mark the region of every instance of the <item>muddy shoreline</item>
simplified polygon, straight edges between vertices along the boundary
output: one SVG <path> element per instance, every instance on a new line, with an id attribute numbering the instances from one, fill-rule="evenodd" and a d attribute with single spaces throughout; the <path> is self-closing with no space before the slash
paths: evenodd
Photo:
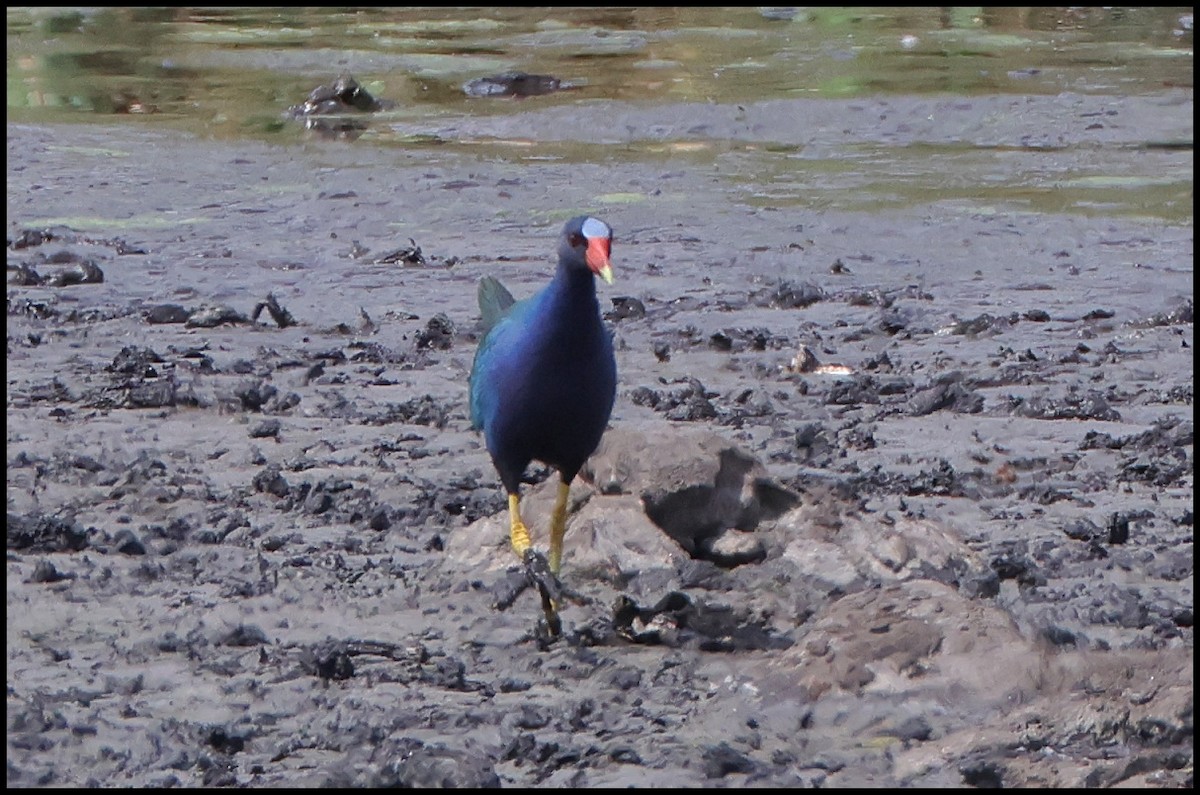
<path id="1" fill-rule="evenodd" d="M 982 212 L 945 202 L 869 212 L 752 205 L 685 154 L 648 162 L 524 163 L 455 150 L 216 143 L 136 128 L 8 126 L 8 782 L 10 786 L 1112 786 L 1193 786 L 1193 227 L 1099 212 Z M 498 480 L 467 418 L 466 378 L 476 338 L 475 282 L 490 272 L 522 298 L 547 279 L 560 220 L 584 210 L 613 225 L 616 284 L 600 293 L 618 347 L 619 396 L 605 444 L 574 491 L 564 564 L 566 638 L 547 646 L 536 638 L 537 595 L 519 590 Z M 1191 129 L 1188 103 L 1163 102 L 1153 126 Z M 528 520 L 542 532 L 550 495 L 531 483 Z"/>

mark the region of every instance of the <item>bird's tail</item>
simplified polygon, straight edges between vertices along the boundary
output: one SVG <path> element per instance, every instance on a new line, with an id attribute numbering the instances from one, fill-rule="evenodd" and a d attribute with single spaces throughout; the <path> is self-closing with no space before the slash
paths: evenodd
<path id="1" fill-rule="evenodd" d="M 481 313 L 483 332 L 488 331 L 503 317 L 515 302 L 514 296 L 495 278 L 490 276 L 484 276 L 480 281 L 478 288 L 478 300 Z"/>

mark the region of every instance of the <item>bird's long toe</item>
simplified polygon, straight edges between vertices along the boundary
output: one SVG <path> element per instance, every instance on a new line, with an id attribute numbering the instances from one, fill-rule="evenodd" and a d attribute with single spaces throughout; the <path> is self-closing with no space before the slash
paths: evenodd
<path id="1" fill-rule="evenodd" d="M 552 638 L 561 635 L 561 620 L 558 614 L 558 604 L 562 601 L 563 591 L 561 583 L 551 570 L 546 558 L 539 552 L 531 548 L 523 554 L 523 561 L 528 580 L 537 587 L 541 599 L 547 633 Z"/>

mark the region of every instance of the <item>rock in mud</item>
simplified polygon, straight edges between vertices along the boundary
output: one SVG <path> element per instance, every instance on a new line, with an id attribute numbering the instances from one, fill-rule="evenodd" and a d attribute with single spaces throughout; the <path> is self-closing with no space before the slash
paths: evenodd
<path id="1" fill-rule="evenodd" d="M 570 83 L 566 83 L 552 76 L 515 72 L 510 72 L 467 80 L 461 88 L 468 97 L 525 97 L 542 95 L 574 88 Z"/>

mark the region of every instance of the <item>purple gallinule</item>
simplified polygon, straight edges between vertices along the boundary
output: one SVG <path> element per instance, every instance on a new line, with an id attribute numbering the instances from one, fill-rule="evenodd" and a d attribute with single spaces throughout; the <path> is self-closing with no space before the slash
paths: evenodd
<path id="1" fill-rule="evenodd" d="M 611 284 L 610 250 L 612 233 L 607 223 L 582 215 L 567 222 L 559 238 L 557 271 L 547 286 L 531 298 L 517 302 L 497 280 L 487 276 L 479 284 L 479 302 L 486 332 L 476 352 L 470 378 L 470 407 L 473 427 L 482 431 L 489 452 L 508 497 L 511 545 L 522 558 L 531 547 L 531 536 L 520 515 L 520 485 L 527 466 L 536 460 L 556 469 L 559 475 L 558 491 L 550 522 L 549 569 L 556 576 L 560 570 L 570 483 L 597 446 L 609 420 L 616 389 L 616 368 L 611 336 L 601 320 L 594 281 L 596 274 Z M 554 621 L 552 605 L 546 615 Z"/>

